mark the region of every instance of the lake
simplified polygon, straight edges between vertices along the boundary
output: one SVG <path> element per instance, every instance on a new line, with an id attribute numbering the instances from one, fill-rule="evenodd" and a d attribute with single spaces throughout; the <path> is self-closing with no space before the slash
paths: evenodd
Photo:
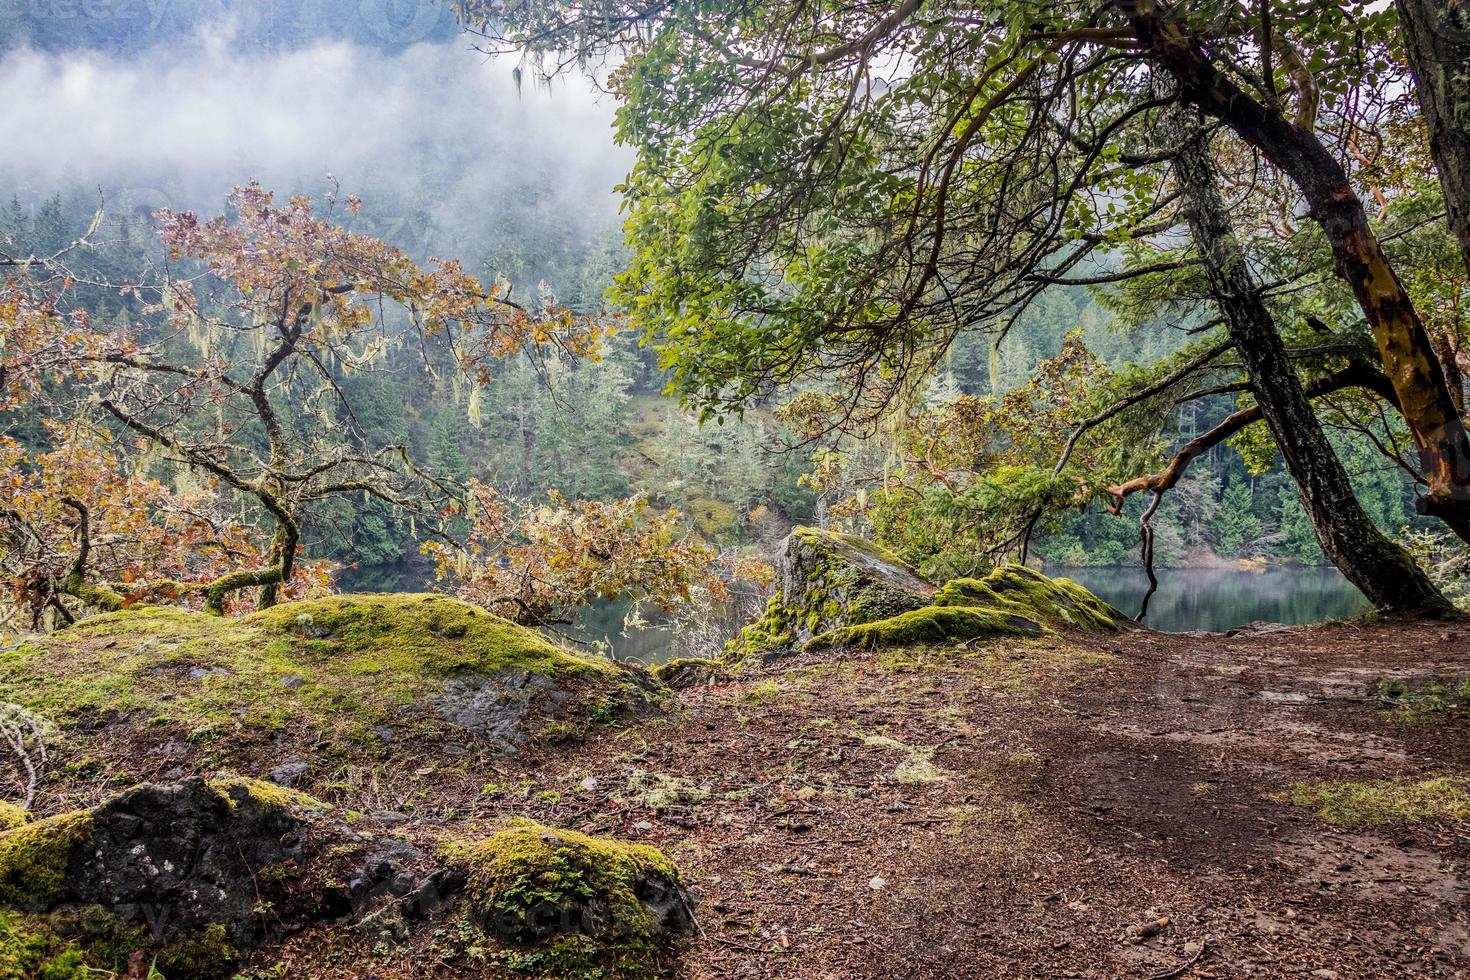
<path id="1" fill-rule="evenodd" d="M 1159 569 L 1160 588 L 1151 600 L 1146 626 L 1169 633 L 1196 630 L 1219 632 L 1255 621 L 1302 625 L 1359 614 L 1370 609 L 1368 601 L 1335 568 L 1274 566 L 1255 571 L 1224 568 Z M 599 602 L 578 610 L 574 623 L 564 629 L 566 636 L 579 642 L 605 642 L 617 659 L 651 664 L 662 663 L 677 655 L 674 635 L 651 610 L 645 611 L 646 620 L 627 627 L 623 621 L 631 606 L 628 602 Z M 1137 614 L 1139 602 L 1148 585 L 1143 569 L 1132 566 L 1113 567 L 1047 569 L 1047 574 L 1073 579 L 1130 615 Z M 721 636 L 731 636 L 758 614 L 754 609 L 741 616 L 731 609 L 713 625 Z"/>
<path id="2" fill-rule="evenodd" d="M 1257 571 L 1223 568 L 1158 569 L 1159 589 L 1150 602 L 1146 626 L 1168 632 L 1199 630 L 1218 632 L 1256 621 L 1301 625 L 1365 613 L 1371 605 L 1335 568 L 1276 566 Z M 1130 615 L 1135 615 L 1148 585 L 1146 573 L 1139 567 L 1123 567 L 1048 569 L 1048 573 L 1073 579 Z"/>

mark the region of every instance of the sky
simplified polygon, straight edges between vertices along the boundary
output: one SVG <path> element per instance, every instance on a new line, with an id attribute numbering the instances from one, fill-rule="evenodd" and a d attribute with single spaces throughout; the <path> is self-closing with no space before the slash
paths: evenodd
<path id="1" fill-rule="evenodd" d="M 75 45 L 68 44 L 67 20 L 52 19 L 41 43 L 15 36 L 0 58 L 5 107 L 0 117 L 0 191 L 34 198 L 79 181 L 150 209 L 162 206 L 218 211 L 230 187 L 254 179 L 280 192 L 320 193 L 330 172 L 372 209 L 374 193 L 392 198 L 405 234 L 438 240 L 404 243 L 456 255 L 485 232 L 487 216 L 510 196 L 535 192 L 535 207 L 596 229 L 616 222 L 615 187 L 631 164 L 631 154 L 613 145 L 613 100 L 579 77 L 558 81 L 551 90 L 515 84 L 512 61 L 489 59 L 437 20 L 426 30 L 416 11 L 445 9 L 385 0 L 357 0 L 356 16 L 337 37 L 304 36 L 281 42 L 279 26 L 248 21 L 249 5 L 231 4 L 227 15 L 152 33 L 145 29 L 153 9 L 143 0 L 87 0 L 129 19 L 77 22 Z M 0 0 L 0 23 L 9 4 L 65 4 L 72 0 Z M 151 0 L 163 18 L 171 0 Z"/>

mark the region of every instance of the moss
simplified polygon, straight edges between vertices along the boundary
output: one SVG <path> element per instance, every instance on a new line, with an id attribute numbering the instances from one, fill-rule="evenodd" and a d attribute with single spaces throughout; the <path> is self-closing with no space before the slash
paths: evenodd
<path id="1" fill-rule="evenodd" d="M 885 647 L 926 645 L 967 641 L 988 637 L 1031 634 L 1041 631 L 1038 623 L 1020 616 L 999 611 L 964 607 L 929 606 L 875 622 L 838 628 L 814 637 L 803 649 L 810 651 L 844 648 L 873 650 Z"/>
<path id="2" fill-rule="evenodd" d="M 792 651 L 795 647 L 794 622 L 795 616 L 782 599 L 781 594 L 770 596 L 764 614 L 756 622 L 745 627 L 727 643 L 722 656 L 723 663 L 733 666 L 738 666 L 751 658 L 773 653 Z"/>
<path id="3" fill-rule="evenodd" d="M 18 827 L 28 822 L 31 815 L 24 808 L 11 803 L 0 801 L 0 832 Z"/>
<path id="4" fill-rule="evenodd" d="M 288 812 L 299 809 L 316 810 L 331 809 L 329 805 L 305 793 L 270 782 L 246 777 L 223 777 L 210 780 L 209 784 L 232 798 L 232 804 L 244 795 L 265 807 Z"/>
<path id="5" fill-rule="evenodd" d="M 904 752 L 905 758 L 896 765 L 893 774 L 896 781 L 905 785 L 918 785 L 943 780 L 946 776 L 945 771 L 933 763 L 933 757 L 936 747 L 910 746 L 898 740 L 885 735 L 868 735 L 863 740 L 863 745 Z"/>
<path id="6" fill-rule="evenodd" d="M 996 569 L 982 580 L 963 578 L 950 581 L 935 595 L 934 604 L 940 606 L 975 606 L 1004 610 L 1042 622 L 1100 632 L 1116 631 L 1127 617 L 1113 606 L 1099 599 L 1083 587 L 1065 578 L 1052 579 L 1032 569 L 1013 564 Z"/>
<path id="7" fill-rule="evenodd" d="M 628 787 L 633 799 L 643 806 L 659 810 L 679 805 L 697 804 L 708 797 L 708 791 L 688 781 L 669 774 L 634 770 L 628 781 Z"/>
<path id="8" fill-rule="evenodd" d="M 898 567 L 916 576 L 917 572 L 897 555 L 875 542 L 861 537 L 832 530 L 826 530 L 802 526 L 794 529 L 792 534 L 808 546 L 824 549 L 831 548 L 834 544 L 855 550 L 884 563 Z"/>
<path id="9" fill-rule="evenodd" d="M 581 711 L 584 698 L 604 698 L 629 692 L 632 675 L 606 659 L 569 652 L 534 632 L 451 597 L 421 594 L 344 596 L 289 603 L 237 618 L 210 616 L 176 608 L 140 608 L 94 617 L 53 635 L 0 653 L 0 699 L 17 703 L 65 727 L 88 725 L 100 717 L 159 727 L 158 739 L 185 738 L 197 745 L 225 742 L 225 749 L 289 733 L 306 740 L 376 747 L 370 729 L 381 724 L 404 725 L 404 708 L 441 695 L 448 678 L 513 671 L 557 677 L 578 685 L 573 715 Z"/>
<path id="10" fill-rule="evenodd" d="M 812 651 L 841 648 L 872 649 L 964 642 L 991 637 L 1043 633 L 1047 623 L 1094 631 L 1114 631 L 1127 617 L 1083 588 L 1065 579 L 1051 579 L 1024 566 L 1012 565 L 994 571 L 983 580 L 956 578 L 937 591 L 930 605 L 887 618 L 845 626 L 814 636 L 803 649 Z"/>
<path id="11" fill-rule="evenodd" d="M 92 813 L 83 809 L 32 822 L 0 834 L 0 904 L 28 911 L 43 911 L 62 900 L 66 893 L 65 875 L 72 851 L 91 837 Z"/>
<path id="12" fill-rule="evenodd" d="M 448 846 L 443 856 L 467 873 L 466 895 L 484 929 L 521 945 L 539 943 L 535 960 L 522 956 L 522 963 L 550 976 L 586 975 L 597 969 L 607 968 L 624 977 L 649 974 L 658 953 L 652 941 L 650 917 L 635 891 L 643 879 L 659 879 L 676 885 L 681 880 L 676 866 L 657 849 L 544 826 L 528 820 L 518 820 L 486 840 Z"/>
<path id="13" fill-rule="evenodd" d="M 221 980 L 234 975 L 241 961 L 241 953 L 231 942 L 223 925 L 211 922 L 199 936 L 176 942 L 159 950 L 153 960 L 154 965 L 166 980 L 189 978 L 193 980 Z"/>
<path id="14" fill-rule="evenodd" d="M 741 515 L 739 510 L 732 504 L 709 497 L 689 497 L 685 503 L 683 511 L 701 533 L 710 538 L 721 539 L 729 536 L 738 531 Z"/>
<path id="15" fill-rule="evenodd" d="M 1393 779 L 1369 782 L 1338 781 L 1294 784 L 1284 796 L 1294 805 L 1312 809 L 1330 823 L 1350 827 L 1360 827 L 1402 823 L 1414 823 L 1431 820 L 1462 821 L 1470 817 L 1470 785 L 1464 778 L 1442 776 L 1423 780 Z"/>
<path id="16" fill-rule="evenodd" d="M 32 924 L 12 915 L 0 914 L 0 980 L 86 980 L 106 973 L 89 969 L 82 950 L 41 926 Z"/>

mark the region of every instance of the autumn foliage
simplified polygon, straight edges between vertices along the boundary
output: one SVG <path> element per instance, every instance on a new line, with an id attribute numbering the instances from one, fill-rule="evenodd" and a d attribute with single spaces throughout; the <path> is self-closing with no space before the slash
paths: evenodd
<path id="1" fill-rule="evenodd" d="M 553 491 L 544 504 L 506 500 L 494 488 L 474 483 L 470 495 L 473 524 L 464 552 L 430 541 L 425 549 L 436 558 L 438 575 L 461 597 L 521 623 L 536 625 L 565 623 L 571 609 L 598 599 L 646 600 L 668 613 L 700 593 L 717 602 L 728 598 L 730 583 L 737 578 L 768 584 L 772 572 L 762 563 L 726 556 L 681 531 L 676 513 L 656 511 L 642 495 L 609 502 L 567 501 Z"/>

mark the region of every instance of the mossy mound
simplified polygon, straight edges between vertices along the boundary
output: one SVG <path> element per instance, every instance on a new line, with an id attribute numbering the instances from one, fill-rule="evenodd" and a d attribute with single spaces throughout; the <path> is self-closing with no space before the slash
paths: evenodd
<path id="1" fill-rule="evenodd" d="M 814 637 L 804 648 L 809 651 L 839 648 L 874 649 L 962 642 L 991 637 L 1040 634 L 1053 625 L 1098 632 L 1120 630 L 1129 620 L 1123 613 L 1069 580 L 1052 578 L 1018 564 L 995 569 L 982 580 L 966 578 L 952 580 L 939 589 L 930 605 L 886 619 L 838 628 Z"/>
<path id="2" fill-rule="evenodd" d="M 1044 624 L 1067 626 L 1090 631 L 1105 632 L 1117 630 L 1130 621 L 1126 615 L 1076 583 L 1064 578 L 1052 578 L 1024 566 L 1012 564 L 994 570 L 982 580 L 964 578 L 952 580 L 944 585 L 935 596 L 934 605 L 940 607 L 966 607 L 987 609 L 1028 618 Z"/>
<path id="3" fill-rule="evenodd" d="M 528 820 L 519 820 L 483 841 L 451 845 L 444 856 L 467 875 L 466 901 L 483 931 L 511 944 L 537 947 L 537 955 L 519 959 L 537 965 L 544 976 L 640 976 L 657 974 L 675 938 L 693 929 L 692 898 L 684 889 L 677 867 L 656 848 L 550 828 Z"/>
<path id="4" fill-rule="evenodd" d="M 59 725 L 64 737 L 83 730 L 92 738 L 132 739 L 134 751 L 185 756 L 191 746 L 207 747 L 216 765 L 233 763 L 231 752 L 255 743 L 373 747 L 394 736 L 462 738 L 465 730 L 510 745 L 555 723 L 558 733 L 656 705 L 658 686 L 643 671 L 562 649 L 539 634 L 452 598 L 436 595 L 352 595 L 290 603 L 238 618 L 214 617 L 175 608 L 140 608 L 94 618 L 0 654 L 0 700 L 13 701 Z"/>
<path id="5" fill-rule="evenodd" d="M 778 588 L 761 619 L 744 629 L 727 647 L 725 655 L 730 662 L 739 662 L 753 655 L 768 656 L 797 651 L 815 636 L 832 630 L 874 622 L 929 605 L 936 589 L 894 554 L 869 541 L 837 532 L 798 526 L 785 541 L 777 566 Z"/>
<path id="6" fill-rule="evenodd" d="M 0 930 L 0 978 L 11 968 L 23 975 L 69 977 L 84 964 L 99 970 L 121 971 L 134 950 L 146 950 L 166 976 L 223 977 L 233 973 L 242 952 L 264 940 L 253 910 L 272 898 L 266 868 L 298 865 L 304 851 L 308 815 L 322 806 L 305 795 L 249 779 L 193 780 L 172 784 L 144 784 L 97 806 L 34 821 L 0 834 L 0 906 L 10 918 Z"/>

